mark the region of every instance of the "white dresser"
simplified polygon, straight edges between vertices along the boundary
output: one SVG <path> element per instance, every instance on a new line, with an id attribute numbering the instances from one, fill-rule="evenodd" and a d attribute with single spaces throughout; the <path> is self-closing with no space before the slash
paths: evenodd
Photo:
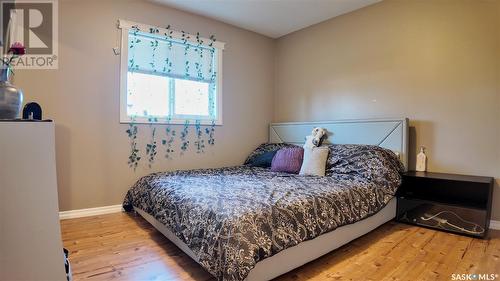
<path id="1" fill-rule="evenodd" d="M 55 134 L 53 122 L 0 122 L 0 280 L 41 281 L 45 280 L 50 281 L 66 280 L 58 211 L 58 203 L 55 154 Z"/>

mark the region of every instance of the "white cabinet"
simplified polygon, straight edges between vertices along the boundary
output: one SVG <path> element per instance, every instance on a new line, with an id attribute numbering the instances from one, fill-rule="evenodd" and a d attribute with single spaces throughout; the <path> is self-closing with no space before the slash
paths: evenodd
<path id="1" fill-rule="evenodd" d="M 53 122 L 0 122 L 0 280 L 20 280 L 25 281 L 34 280 L 39 281 L 46 280 L 51 281 L 66 280 L 58 211 L 58 205 L 55 150 L 55 134 Z"/>

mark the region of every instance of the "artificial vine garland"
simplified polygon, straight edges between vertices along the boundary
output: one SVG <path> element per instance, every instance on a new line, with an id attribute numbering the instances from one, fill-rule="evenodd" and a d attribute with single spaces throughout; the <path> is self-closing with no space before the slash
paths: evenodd
<path id="1" fill-rule="evenodd" d="M 158 40 L 155 40 L 151 42 L 152 54 L 152 58 L 150 64 L 153 70 L 153 72 L 156 72 L 156 66 L 155 62 L 156 50 L 157 49 L 159 44 Z"/>
<path id="2" fill-rule="evenodd" d="M 174 139 L 176 135 L 176 131 L 171 129 L 171 123 L 170 125 L 171 118 L 169 118 L 167 127 L 165 129 L 166 138 L 162 140 L 162 143 L 165 147 L 165 158 L 168 159 L 172 159 L 172 153 L 174 153 L 173 145 Z"/>
<path id="3" fill-rule="evenodd" d="M 200 120 L 196 120 L 195 124 L 196 134 L 197 140 L 195 141 L 195 145 L 197 149 L 197 153 L 203 153 L 205 148 L 205 142 L 202 138 L 203 133 L 201 127 L 201 122 Z"/>
<path id="4" fill-rule="evenodd" d="M 151 168 L 154 162 L 155 158 L 157 154 L 157 144 L 155 136 L 156 134 L 156 127 L 152 127 L 152 122 L 156 122 L 158 121 L 154 118 L 153 118 L 149 120 L 150 124 L 150 129 L 151 135 L 149 143 L 146 144 L 146 155 L 148 158 L 148 164 L 149 168 Z"/>
<path id="5" fill-rule="evenodd" d="M 210 128 L 206 128 L 206 133 L 208 136 L 208 144 L 212 146 L 215 145 L 215 120 L 212 120 L 212 124 L 211 124 Z"/>
<path id="6" fill-rule="evenodd" d="M 134 37 L 135 37 L 135 40 L 131 40 L 129 49 L 130 48 L 132 51 L 132 55 L 129 61 L 129 69 L 133 71 L 137 70 L 139 67 L 139 66 L 135 61 L 135 50 L 134 48 L 135 44 L 138 44 L 142 41 L 138 38 L 137 37 L 137 33 L 139 32 L 139 28 L 137 26 L 133 26 L 132 28 Z"/>
<path id="7" fill-rule="evenodd" d="M 130 140 L 130 155 L 128 159 L 128 163 L 129 167 L 133 168 L 134 170 L 135 171 L 141 158 L 138 154 L 139 150 L 137 148 L 137 141 L 138 127 L 133 123 L 129 123 L 129 127 L 126 131 Z"/>
<path id="8" fill-rule="evenodd" d="M 210 126 L 205 128 L 205 130 L 202 129 L 201 120 L 195 120 L 195 124 L 194 127 L 196 140 L 194 144 L 196 148 L 196 152 L 200 154 L 205 152 L 206 143 L 211 146 L 215 146 L 215 132 L 216 124 L 214 119 Z M 137 124 L 131 122 L 126 132 L 130 141 L 130 154 L 128 158 L 128 165 L 135 171 L 139 164 L 142 157 L 139 155 L 140 151 L 138 148 L 137 140 L 138 132 L 139 132 Z M 145 146 L 145 154 L 147 158 L 149 169 L 153 166 L 156 157 L 158 153 L 157 148 L 157 129 L 153 124 L 157 121 L 153 117 L 151 123 L 149 124 L 150 134 L 149 142 Z M 175 152 L 174 146 L 176 134 L 176 130 L 172 129 L 172 125 L 168 122 L 165 128 L 165 137 L 161 139 L 161 143 L 164 147 L 165 151 L 164 157 L 167 159 L 173 159 L 173 155 Z M 190 140 L 188 140 L 190 124 L 189 120 L 186 120 L 180 135 L 180 155 L 184 155 L 190 146 Z M 202 138 L 205 132 L 207 139 Z"/>
<path id="9" fill-rule="evenodd" d="M 189 33 L 182 31 L 180 40 L 184 45 L 184 75 L 193 79 L 205 80 L 203 60 L 206 51 L 213 58 L 215 51 L 214 44 L 216 41 L 214 34 L 210 36 L 209 48 L 203 46 L 204 42 L 201 38 L 199 32 L 196 33 L 196 45 L 189 42 L 192 37 Z M 205 153 L 205 144 L 212 146 L 215 144 L 215 120 L 203 130 L 200 120 L 194 120 L 194 135 L 195 139 L 194 144 L 197 153 Z M 158 39 L 152 39 L 148 45 L 151 49 L 151 53 L 150 62 L 146 63 L 151 67 L 152 72 L 161 71 L 166 74 L 171 73 L 174 68 L 173 61 L 169 55 L 165 56 L 163 60 L 163 66 L 159 65 L 157 53 L 160 43 Z M 130 154 L 128 160 L 128 165 L 136 171 L 141 159 L 140 153 L 141 151 L 138 147 L 137 138 L 139 131 L 134 119 L 126 130 L 130 143 Z M 157 140 L 157 118 L 148 118 L 150 135 L 148 142 L 144 147 L 145 155 L 148 161 L 148 167 L 151 168 L 158 153 Z M 165 152 L 164 157 L 171 160 L 176 150 L 175 145 L 176 131 L 172 128 L 171 119 L 169 115 L 164 132 L 164 138 L 160 138 Z M 136 46 L 141 43 L 141 39 L 137 35 L 141 31 L 138 25 L 131 27 L 131 32 L 134 36 L 129 42 L 130 55 L 128 60 L 129 64 L 129 71 L 133 72 L 138 71 L 140 67 L 136 60 L 135 53 Z M 182 155 L 187 152 L 190 146 L 189 134 L 189 128 L 192 123 L 190 120 L 186 120 L 179 135 L 180 142 L 179 147 L 179 154 Z M 214 69 L 213 60 L 209 60 L 208 71 L 211 91 L 215 91 L 215 85 L 217 74 Z M 173 32 L 168 24 L 163 35 L 167 43 L 166 48 L 171 53 L 173 49 Z M 209 113 L 211 117 L 215 114 L 214 99 L 210 95 L 209 100 Z M 190 50 L 194 51 L 201 60 L 191 62 L 188 55 Z M 160 30 L 157 28 L 149 28 L 149 33 L 154 34 L 159 34 Z M 190 72 L 192 66 L 194 69 L 193 73 Z M 129 90 L 129 95 L 134 94 Z M 149 116 L 146 112 L 144 116 Z"/>
<path id="10" fill-rule="evenodd" d="M 184 124 L 183 131 L 182 129 L 180 137 L 181 141 L 181 148 L 180 146 L 181 151 L 181 155 L 185 153 L 183 152 L 186 152 L 189 146 L 190 141 L 187 139 L 189 132 L 189 120 L 186 120 Z"/>

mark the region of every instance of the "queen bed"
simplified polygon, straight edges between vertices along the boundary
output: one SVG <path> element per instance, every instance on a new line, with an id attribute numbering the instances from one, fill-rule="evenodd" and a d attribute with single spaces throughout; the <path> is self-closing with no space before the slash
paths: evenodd
<path id="1" fill-rule="evenodd" d="M 246 162 L 260 153 L 286 146 L 300 145 L 313 127 L 323 127 L 333 134 L 330 139 L 326 176 L 303 176 L 273 171 L 269 169 L 247 165 L 232 167 L 156 173 L 141 178 L 127 193 L 124 203 L 125 210 L 135 210 L 170 240 L 219 280 L 269 280 L 319 257 L 370 231 L 395 217 L 395 193 L 401 182 L 400 174 L 405 168 L 407 161 L 407 138 L 408 124 L 406 119 L 364 120 L 270 124 L 270 143 L 262 145 L 251 154 Z"/>

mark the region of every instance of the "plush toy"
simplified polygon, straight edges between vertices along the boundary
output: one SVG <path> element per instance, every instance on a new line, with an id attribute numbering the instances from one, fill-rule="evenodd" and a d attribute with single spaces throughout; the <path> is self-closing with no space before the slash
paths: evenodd
<path id="1" fill-rule="evenodd" d="M 321 146 L 322 142 L 328 137 L 326 129 L 318 127 L 315 127 L 312 131 L 311 135 L 310 136 L 306 136 L 306 140 L 305 143 L 303 147 L 306 148 L 312 148 Z"/>

